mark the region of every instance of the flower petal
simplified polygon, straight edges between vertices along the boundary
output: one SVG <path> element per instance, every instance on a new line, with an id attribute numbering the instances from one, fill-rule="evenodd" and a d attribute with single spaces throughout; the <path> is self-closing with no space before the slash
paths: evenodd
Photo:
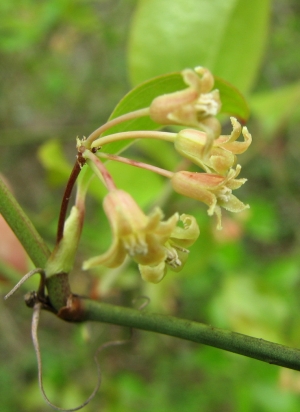
<path id="1" fill-rule="evenodd" d="M 227 150 L 230 151 L 235 154 L 239 154 L 243 153 L 247 150 L 250 145 L 252 141 L 252 137 L 247 128 L 243 126 L 242 132 L 244 139 L 244 141 L 239 142 L 235 141 L 222 144 L 222 147 Z"/>
<path id="2" fill-rule="evenodd" d="M 167 241 L 175 227 L 179 219 L 179 213 L 175 212 L 168 220 L 164 222 L 160 222 L 160 224 L 157 229 L 156 228 L 155 234 L 161 237 L 161 239 L 164 239 L 163 244 L 166 240 Z"/>
<path id="3" fill-rule="evenodd" d="M 162 262 L 155 266 L 141 265 L 139 265 L 139 270 L 141 274 L 142 279 L 145 281 L 153 283 L 159 283 L 164 277 L 167 271 L 165 262 Z"/>
<path id="4" fill-rule="evenodd" d="M 193 216 L 185 214 L 180 215 L 180 221 L 182 221 L 184 226 L 183 228 L 178 226 L 175 227 L 170 237 L 170 241 L 176 245 L 185 248 L 190 246 L 196 241 L 199 236 L 200 232 L 199 227 L 196 220 Z"/>
<path id="5" fill-rule="evenodd" d="M 212 150 L 212 154 L 209 160 L 208 164 L 211 168 L 212 170 L 210 171 L 215 171 L 221 175 L 225 175 L 228 171 L 234 164 L 236 161 L 236 156 L 229 151 L 226 150 L 221 148 L 213 148 Z"/>
<path id="6" fill-rule="evenodd" d="M 112 268 L 119 266 L 124 262 L 126 255 L 126 251 L 120 240 L 115 239 L 108 250 L 104 253 L 98 256 L 89 259 L 83 262 L 83 270 L 86 270 L 98 265 L 103 265 L 107 267 Z"/>
<path id="7" fill-rule="evenodd" d="M 218 203 L 218 205 L 231 212 L 236 212 L 234 213 L 240 212 L 250 207 L 248 204 L 246 205 L 233 195 L 231 194 L 228 201 L 219 200 Z"/>
<path id="8" fill-rule="evenodd" d="M 137 228 L 145 227 L 148 221 L 148 217 L 144 214 L 140 208 L 131 196 L 126 192 L 122 190 L 116 189 L 109 192 L 104 199 L 103 203 L 103 207 L 106 214 L 110 222 L 114 236 L 123 237 L 121 236 L 126 236 L 132 233 L 132 228 Z"/>
<path id="9" fill-rule="evenodd" d="M 137 254 L 133 256 L 130 256 L 138 263 L 144 265 L 156 265 L 165 260 L 166 256 L 166 253 L 165 248 L 159 237 L 153 234 L 147 234 L 146 237 L 147 249 L 147 253 L 145 254 Z"/>

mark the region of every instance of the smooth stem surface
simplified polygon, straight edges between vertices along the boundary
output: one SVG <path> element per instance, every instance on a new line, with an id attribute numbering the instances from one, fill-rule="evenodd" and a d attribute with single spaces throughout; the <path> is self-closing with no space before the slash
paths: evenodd
<path id="1" fill-rule="evenodd" d="M 174 142 L 177 135 L 176 133 L 156 131 L 149 131 L 136 131 L 122 132 L 116 133 L 101 137 L 93 142 L 91 145 L 92 148 L 102 147 L 106 144 L 111 143 L 116 141 L 132 139 L 151 139 L 162 140 L 170 142 Z"/>
<path id="2" fill-rule="evenodd" d="M 85 146 L 88 147 L 87 144 L 90 144 L 98 137 L 104 132 L 114 126 L 124 122 L 149 115 L 149 108 L 144 108 L 131 112 L 127 113 L 110 120 L 90 134 L 85 143 Z"/>
<path id="3" fill-rule="evenodd" d="M 0 212 L 18 238 L 36 267 L 44 267 L 47 260 L 50 254 L 50 252 L 45 243 L 36 230 L 32 223 L 22 209 L 1 178 L 0 179 Z"/>
<path id="4" fill-rule="evenodd" d="M 150 314 L 139 310 L 121 307 L 90 300 L 83 300 L 83 311 L 85 320 L 97 321 L 135 328 L 159 333 L 188 340 L 193 342 L 200 343 L 249 357 L 272 364 L 300 371 L 300 350 L 234 332 L 224 330 L 192 321 L 159 314 Z"/>

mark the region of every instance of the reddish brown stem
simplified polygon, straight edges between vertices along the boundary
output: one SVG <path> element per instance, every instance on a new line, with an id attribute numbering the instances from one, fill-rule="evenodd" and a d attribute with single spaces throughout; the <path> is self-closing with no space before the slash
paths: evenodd
<path id="1" fill-rule="evenodd" d="M 66 186 L 61 205 L 60 212 L 57 229 L 56 246 L 60 242 L 63 236 L 64 227 L 69 201 L 74 186 L 82 167 L 86 161 L 83 157 L 79 147 L 77 158 L 73 168 Z"/>

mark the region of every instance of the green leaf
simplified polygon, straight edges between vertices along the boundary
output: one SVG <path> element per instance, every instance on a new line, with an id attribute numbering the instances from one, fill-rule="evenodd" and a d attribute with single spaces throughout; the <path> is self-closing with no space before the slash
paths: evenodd
<path id="1" fill-rule="evenodd" d="M 225 113 L 231 116 L 235 116 L 239 120 L 244 123 L 248 120 L 250 113 L 248 104 L 243 95 L 240 93 L 238 89 L 228 82 L 220 78 L 215 76 L 215 81 L 214 88 L 219 90 L 222 103 L 221 113 Z"/>
<path id="2" fill-rule="evenodd" d="M 165 75 L 159 76 L 143 83 L 132 90 L 121 100 L 114 110 L 109 119 L 112 119 L 127 113 L 143 108 L 149 107 L 153 99 L 160 95 L 170 93 L 187 88 L 183 80 L 180 72 L 176 72 Z M 215 81 L 215 88 L 219 88 L 222 105 L 221 113 L 225 113 L 237 117 L 244 123 L 249 117 L 249 109 L 247 103 L 242 95 L 233 85 L 216 76 Z M 152 121 L 147 115 L 115 126 L 103 133 L 103 136 L 109 134 L 127 131 L 142 130 L 153 130 L 158 129 L 162 126 Z M 127 146 L 129 141 L 119 141 L 110 143 L 105 146 L 105 151 L 109 153 L 115 153 L 119 152 Z"/>
<path id="3" fill-rule="evenodd" d="M 202 0 L 140 0 L 134 16 L 129 39 L 129 74 L 133 84 L 137 84 L 156 75 L 199 65 L 207 67 L 213 74 L 221 77 L 236 85 L 241 91 L 246 92 L 250 89 L 253 83 L 259 66 L 266 41 L 270 7 L 270 0 L 255 0 L 251 1 L 243 0 L 216 0 L 212 1 Z"/>
<path id="4" fill-rule="evenodd" d="M 279 89 L 255 94 L 251 100 L 251 108 L 254 115 L 260 121 L 262 134 L 267 140 L 273 137 L 278 129 L 282 127 L 293 115 L 297 111 L 299 111 L 300 93 L 300 82 L 280 88 Z"/>
<path id="5" fill-rule="evenodd" d="M 65 184 L 68 179 L 72 169 L 72 165 L 68 162 L 63 151 L 62 145 L 59 141 L 55 139 L 51 139 L 43 144 L 38 151 L 38 157 L 43 166 L 47 172 L 48 183 L 54 186 L 60 186 Z"/>

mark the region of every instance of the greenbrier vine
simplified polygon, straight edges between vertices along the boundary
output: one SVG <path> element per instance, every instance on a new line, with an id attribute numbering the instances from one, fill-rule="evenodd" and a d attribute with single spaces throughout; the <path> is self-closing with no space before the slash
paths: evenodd
<path id="1" fill-rule="evenodd" d="M 238 91 L 220 79 L 216 80 L 206 68 L 198 67 L 164 77 L 151 80 L 146 87 L 140 86 L 123 99 L 109 120 L 86 138 L 76 140 L 77 157 L 63 196 L 58 223 L 56 243 L 51 253 L 17 202 L 0 178 L 0 211 L 23 245 L 36 268 L 27 274 L 6 297 L 15 292 L 29 277 L 40 274 L 40 283 L 37 291 L 26 295 L 26 304 L 33 309 L 33 339 L 38 359 L 40 387 L 47 400 L 42 384 L 41 365 L 37 333 L 37 328 L 40 311 L 47 310 L 70 322 L 98 321 L 170 335 L 211 346 L 291 369 L 300 370 L 300 351 L 295 349 L 195 322 L 162 315 L 152 314 L 145 310 L 138 310 L 111 305 L 72 294 L 69 282 L 85 218 L 85 202 L 92 177 L 97 179 L 107 188 L 102 207 L 111 226 L 112 243 L 106 252 L 96 256 L 88 256 L 82 263 L 83 272 L 101 264 L 108 268 L 119 267 L 127 256 L 136 263 L 143 281 L 154 283 L 162 282 L 168 271 L 181 272 L 189 255 L 189 249 L 201 234 L 197 221 L 191 214 L 176 212 L 166 217 L 161 209 L 157 207 L 148 214 L 144 213 L 131 194 L 118 187 L 105 164 L 106 160 L 121 162 L 128 165 L 149 170 L 168 179 L 173 190 L 183 196 L 194 199 L 205 204 L 209 216 L 215 216 L 217 229 L 222 230 L 222 208 L 236 214 L 250 207 L 232 194 L 246 182 L 237 158 L 248 149 L 252 141 L 251 133 L 235 117 L 247 111 L 246 104 Z M 167 170 L 116 154 L 129 142 L 137 139 L 165 140 L 170 144 L 170 150 L 174 150 L 194 166 L 193 170 Z M 220 122 L 217 117 L 228 98 L 237 103 L 231 117 L 232 131 L 230 135 L 222 135 Z M 127 101 L 142 93 L 146 94 L 152 86 L 157 95 L 149 102 L 149 106 L 118 114 L 118 110 L 123 111 Z M 137 130 L 135 121 L 147 117 L 150 127 Z M 179 131 L 159 131 L 157 128 L 171 125 L 182 126 Z M 68 215 L 69 200 L 72 191 L 76 185 L 76 197 Z M 173 89 L 165 92 L 166 79 Z M 248 119 L 240 117 L 243 122 Z"/>

